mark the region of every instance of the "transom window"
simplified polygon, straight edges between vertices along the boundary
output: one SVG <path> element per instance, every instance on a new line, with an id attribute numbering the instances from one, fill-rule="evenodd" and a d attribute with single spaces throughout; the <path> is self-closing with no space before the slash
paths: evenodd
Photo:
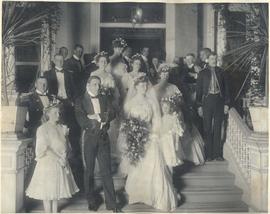
<path id="1" fill-rule="evenodd" d="M 145 23 L 165 23 L 165 4 L 163 3 L 102 3 L 101 6 L 101 22 L 104 23 L 127 23 L 131 22 L 132 16 L 132 14 L 138 7 L 142 9 L 143 13 L 142 18 L 142 22 Z"/>

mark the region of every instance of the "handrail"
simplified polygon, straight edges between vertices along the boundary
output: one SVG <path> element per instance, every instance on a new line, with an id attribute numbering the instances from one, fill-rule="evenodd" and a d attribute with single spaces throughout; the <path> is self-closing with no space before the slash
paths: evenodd
<path id="1" fill-rule="evenodd" d="M 253 130 L 250 130 L 246 124 L 247 123 L 244 123 L 242 118 L 240 116 L 236 110 L 237 109 L 232 108 L 231 110 L 230 108 L 229 116 L 232 117 L 239 127 L 241 127 L 241 129 L 245 134 L 247 136 L 251 135 L 252 131 Z"/>
<path id="2" fill-rule="evenodd" d="M 252 132 L 247 126 L 234 108 L 232 108 L 229 113 L 229 120 L 228 124 L 226 140 L 226 144 L 228 144 L 231 151 L 236 161 L 236 163 L 240 169 L 241 173 L 245 179 L 244 180 L 248 186 L 250 183 L 251 178 L 250 169 L 250 150 L 248 142 L 250 141 L 246 140 L 252 135 Z"/>
<path id="3" fill-rule="evenodd" d="M 251 171 L 254 167 L 254 155 L 257 151 L 260 152 L 268 153 L 268 133 L 255 132 L 249 129 L 236 110 L 232 108 L 229 113 L 229 120 L 227 130 L 226 143 L 232 154 L 235 161 L 241 172 L 240 173 L 245 178 L 244 181 L 250 187 L 252 186 L 251 181 L 252 174 Z"/>

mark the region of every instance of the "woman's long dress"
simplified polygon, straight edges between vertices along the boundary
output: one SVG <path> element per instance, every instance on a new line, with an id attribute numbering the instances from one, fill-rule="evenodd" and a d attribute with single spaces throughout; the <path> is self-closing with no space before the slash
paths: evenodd
<path id="1" fill-rule="evenodd" d="M 30 183 L 26 191 L 26 195 L 32 198 L 42 200 L 58 200 L 62 198 L 69 198 L 79 190 L 76 184 L 67 160 L 66 161 L 67 146 L 67 142 L 61 125 L 52 124 L 48 122 L 40 126 L 37 131 L 36 146 L 36 159 L 37 163 Z M 63 160 L 66 164 L 65 168 L 62 166 Z"/>
<path id="2" fill-rule="evenodd" d="M 162 123 L 160 131 L 160 141 L 162 146 L 162 150 L 165 160 L 166 164 L 171 168 L 175 166 L 182 165 L 185 158 L 185 155 L 183 149 L 182 142 L 180 141 L 180 137 L 182 137 L 183 133 L 183 129 L 180 121 L 178 116 L 175 111 L 174 113 L 170 114 L 163 115 L 162 119 Z"/>
<path id="3" fill-rule="evenodd" d="M 127 170 L 127 179 L 125 188 L 128 195 L 130 204 L 141 202 L 151 206 L 157 209 L 165 211 L 171 211 L 175 209 L 177 205 L 177 196 L 173 186 L 172 176 L 166 166 L 164 158 L 160 148 L 158 135 L 156 134 L 154 126 L 155 126 L 155 108 L 151 103 L 149 99 L 135 99 L 131 100 L 125 109 L 129 117 L 134 117 L 147 122 L 152 123 L 153 129 L 150 133 L 149 140 L 146 146 L 146 152 L 144 158 L 141 159 L 136 166 L 129 165 L 129 167 L 125 166 Z M 129 162 L 125 159 L 121 162 L 125 165 Z M 123 148 L 126 144 L 123 142 Z"/>
<path id="4" fill-rule="evenodd" d="M 204 143 L 202 138 L 198 130 L 194 124 L 190 120 L 189 123 L 189 127 L 186 123 L 184 130 L 185 129 L 183 137 L 180 140 L 183 147 L 183 150 L 185 154 L 185 160 L 192 162 L 196 165 L 202 165 L 205 161 L 204 147 Z M 164 85 L 160 84 L 154 85 L 154 89 L 160 102 L 162 98 L 167 98 L 174 97 L 177 93 L 179 96 L 180 94 L 179 99 L 181 99 L 182 94 L 179 90 L 175 85 L 169 83 L 165 83 Z M 176 109 L 176 110 L 180 115 L 183 114 L 181 108 Z M 184 106 L 183 100 L 179 100 L 178 103 L 179 107 L 180 105 Z M 179 154 L 180 157 L 183 154 Z"/>

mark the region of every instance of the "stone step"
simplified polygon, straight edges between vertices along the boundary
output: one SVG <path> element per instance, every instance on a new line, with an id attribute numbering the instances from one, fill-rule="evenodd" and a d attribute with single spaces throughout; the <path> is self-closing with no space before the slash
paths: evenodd
<path id="1" fill-rule="evenodd" d="M 204 165 L 192 167 L 191 170 L 193 172 L 197 172 L 201 171 L 206 172 L 223 172 L 228 170 L 228 162 L 226 161 L 212 161 L 210 162 L 205 162 Z"/>
<path id="2" fill-rule="evenodd" d="M 247 212 L 249 207 L 241 201 L 242 191 L 234 185 L 234 175 L 227 171 L 228 164 L 225 160 L 224 162 L 208 162 L 201 166 L 184 165 L 186 166 L 175 169 L 174 181 L 175 185 L 180 192 L 182 199 L 181 205 L 175 212 L 183 213 L 184 212 Z M 144 204 L 137 204 L 129 205 L 127 202 L 127 197 L 126 193 L 122 191 L 125 187 L 126 177 L 122 174 L 115 174 L 113 177 L 114 184 L 117 192 L 117 201 L 123 205 L 123 212 L 162 212 Z M 65 200 L 61 200 L 60 206 L 61 212 L 70 213 L 85 213 L 89 212 L 87 208 L 87 202 L 82 194 L 78 194 L 71 199 Z M 41 202 L 35 201 L 29 204 L 29 212 L 43 212 L 43 207 Z M 107 212 L 104 203 L 104 197 L 103 192 L 100 192 L 101 205 L 98 212 Z M 102 187 L 102 180 L 100 176 L 95 176 L 95 183 L 96 187 Z"/>
<path id="3" fill-rule="evenodd" d="M 174 212 L 181 212 L 179 213 L 186 212 L 202 212 L 206 213 L 211 212 L 248 212 L 248 206 L 244 203 L 240 201 L 235 201 L 237 202 L 210 202 L 204 203 L 200 202 L 192 203 L 185 203 L 176 209 Z"/>
<path id="4" fill-rule="evenodd" d="M 174 179 L 176 187 L 187 186 L 207 186 L 210 188 L 213 186 L 230 186 L 234 185 L 234 181 L 235 177 L 232 173 L 226 172 L 190 172 L 178 177 L 176 175 Z"/>
<path id="5" fill-rule="evenodd" d="M 187 186 L 189 187 L 184 187 L 180 192 L 181 195 L 185 203 L 195 203 L 199 202 L 201 203 L 222 202 L 234 202 L 241 201 L 242 191 L 242 190 L 234 186 L 230 187 L 226 186 L 222 187 L 218 187 L 214 186 L 212 188 L 199 186 Z"/>
<path id="6" fill-rule="evenodd" d="M 179 206 L 174 212 L 178 212 L 182 213 L 187 212 L 247 212 L 248 210 L 247 205 L 240 201 L 236 201 L 234 202 L 209 202 L 205 203 L 201 202 L 189 203 L 185 203 Z M 78 197 L 75 199 L 61 200 L 59 204 L 59 208 L 60 212 L 65 213 L 88 213 L 88 206 L 86 200 L 82 197 Z M 122 209 L 125 212 L 133 213 L 138 212 L 163 212 L 152 207 L 141 203 L 136 204 L 125 205 Z M 36 206 L 29 212 L 34 213 L 39 213 L 44 212 L 43 209 L 42 203 L 36 200 Z M 105 207 L 104 202 L 99 208 L 97 212 L 100 213 L 108 212 Z"/>
<path id="7" fill-rule="evenodd" d="M 183 175 L 179 176 L 176 175 L 174 178 L 174 182 L 177 188 L 181 188 L 183 186 L 194 186 L 192 185 L 199 186 L 197 185 L 204 186 L 208 186 L 209 188 L 213 186 L 229 186 L 234 185 L 234 180 L 235 176 L 231 173 L 227 172 L 190 172 Z M 125 176 L 121 174 L 117 174 L 113 176 L 114 185 L 116 190 L 119 190 L 124 188 L 126 180 Z M 95 177 L 95 183 L 97 187 L 103 186 L 102 185 L 102 181 L 101 177 Z"/>

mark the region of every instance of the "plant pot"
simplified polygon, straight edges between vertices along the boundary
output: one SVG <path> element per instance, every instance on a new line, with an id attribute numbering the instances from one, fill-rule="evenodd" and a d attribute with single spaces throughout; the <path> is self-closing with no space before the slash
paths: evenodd
<path id="1" fill-rule="evenodd" d="M 26 107 L 18 106 L 2 106 L 2 120 L 1 124 L 2 126 L 1 133 L 18 133 L 23 131 L 24 126 L 27 112 L 27 108 Z"/>
<path id="2" fill-rule="evenodd" d="M 266 107 L 249 107 L 250 114 L 253 127 L 254 131 L 257 132 L 268 132 L 268 108 Z"/>

